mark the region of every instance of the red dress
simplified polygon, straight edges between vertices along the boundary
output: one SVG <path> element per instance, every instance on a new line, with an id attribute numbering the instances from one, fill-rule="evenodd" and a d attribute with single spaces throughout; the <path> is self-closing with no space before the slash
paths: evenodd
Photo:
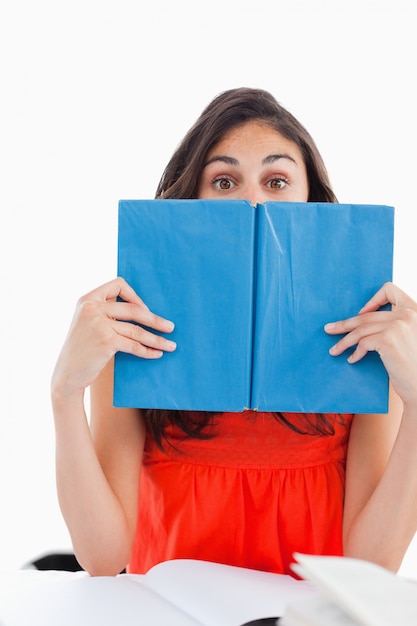
<path id="1" fill-rule="evenodd" d="M 202 440 L 187 437 L 176 427 L 172 426 L 167 430 L 171 446 L 165 443 L 165 452 L 160 451 L 148 433 L 146 440 L 140 486 L 138 527 L 128 572 L 143 573 L 158 562 L 178 558 L 193 558 L 281 573 L 292 573 L 289 567 L 294 551 L 316 554 L 342 555 L 342 523 L 347 445 L 352 415 L 344 415 L 345 425 L 339 424 L 335 416 L 326 416 L 334 420 L 335 435 L 327 436 L 298 434 L 275 419 L 272 414 L 247 411 L 243 413 L 224 413 L 217 416 L 212 439 Z M 291 414 L 291 421 L 301 419 L 300 415 Z"/>

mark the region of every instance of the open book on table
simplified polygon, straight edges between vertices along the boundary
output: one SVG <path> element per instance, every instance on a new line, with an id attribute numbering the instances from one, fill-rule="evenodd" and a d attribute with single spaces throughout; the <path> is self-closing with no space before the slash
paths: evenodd
<path id="1" fill-rule="evenodd" d="M 254 206 L 244 200 L 122 200 L 119 204 L 118 249 L 118 274 L 128 281 L 152 311 L 175 322 L 175 331 L 167 336 L 177 342 L 177 350 L 154 361 L 123 353 L 115 354 L 115 406 L 164 409 L 222 411 L 241 411 L 247 408 L 263 411 L 361 413 L 387 412 L 388 377 L 378 355 L 372 352 L 354 366 L 346 362 L 347 354 L 332 358 L 327 351 L 338 338 L 326 335 L 323 329 L 325 323 L 354 316 L 365 303 L 392 275 L 394 208 L 385 206 L 314 203 L 267 203 Z"/>
<path id="2" fill-rule="evenodd" d="M 80 573 L 52 576 L 45 572 L 18 572 L 17 584 L 9 574 L 3 579 L 0 574 L 0 623 L 11 626 L 165 626 L 239 626 L 251 620 L 281 616 L 287 603 L 292 600 L 301 601 L 314 593 L 313 586 L 308 582 L 297 580 L 291 576 L 269 573 L 203 561 L 189 560 L 173 560 L 155 565 L 145 576 L 124 574 L 114 577 L 90 577 L 84 573 Z"/>
<path id="3" fill-rule="evenodd" d="M 292 566 L 295 572 L 315 585 L 319 592 L 307 598 L 289 602 L 279 623 L 280 626 L 417 626 L 417 581 L 409 581 L 375 564 L 362 560 L 342 557 L 295 554 L 296 563 Z"/>

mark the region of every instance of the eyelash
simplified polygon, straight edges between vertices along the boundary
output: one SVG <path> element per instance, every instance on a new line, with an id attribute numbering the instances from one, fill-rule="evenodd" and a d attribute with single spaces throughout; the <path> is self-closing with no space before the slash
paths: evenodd
<path id="1" fill-rule="evenodd" d="M 234 185 L 236 184 L 233 180 L 233 179 L 227 176 L 217 176 L 212 180 L 211 184 L 221 191 L 218 184 L 222 181 L 226 181 L 230 182 Z"/>
<path id="2" fill-rule="evenodd" d="M 280 183 L 284 183 L 284 189 L 289 183 L 289 179 L 283 176 L 274 176 L 267 181 L 267 183 L 270 183 L 274 181 L 279 181 Z M 280 189 L 282 188 L 281 186 Z"/>
<path id="3" fill-rule="evenodd" d="M 226 181 L 230 182 L 234 185 L 236 184 L 231 177 L 227 176 L 216 176 L 210 183 L 218 189 L 219 189 L 218 184 L 222 181 Z M 267 182 L 267 184 L 271 183 L 274 181 L 279 181 L 280 183 L 284 183 L 284 187 L 289 184 L 289 179 L 283 176 L 272 176 Z M 283 187 L 278 188 L 282 190 Z"/>

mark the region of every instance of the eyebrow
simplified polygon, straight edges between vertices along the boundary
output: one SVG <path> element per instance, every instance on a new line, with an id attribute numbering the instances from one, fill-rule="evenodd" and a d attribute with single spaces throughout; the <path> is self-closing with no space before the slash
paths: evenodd
<path id="1" fill-rule="evenodd" d="M 286 153 L 270 154 L 262 160 L 262 165 L 271 164 L 281 159 L 287 159 L 291 161 L 297 165 L 297 161 L 293 157 Z M 204 167 L 205 167 L 214 162 L 222 162 L 234 166 L 238 166 L 239 162 L 236 158 L 224 155 L 218 155 L 214 156 L 204 163 Z"/>
<path id="2" fill-rule="evenodd" d="M 237 166 L 239 165 L 239 161 L 235 158 L 223 155 L 217 155 L 219 156 L 214 156 L 204 163 L 204 167 L 214 162 L 222 162 L 230 165 Z"/>
<path id="3" fill-rule="evenodd" d="M 262 162 L 263 165 L 274 163 L 276 161 L 282 159 L 287 159 L 291 161 L 295 164 L 297 165 L 297 162 L 293 157 L 286 153 L 280 153 L 278 154 L 272 154 L 264 158 Z"/>

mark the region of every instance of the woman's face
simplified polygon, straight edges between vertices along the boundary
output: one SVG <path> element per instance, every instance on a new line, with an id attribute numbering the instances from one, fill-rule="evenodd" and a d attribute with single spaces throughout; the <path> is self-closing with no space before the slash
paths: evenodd
<path id="1" fill-rule="evenodd" d="M 269 201 L 296 202 L 307 202 L 309 189 L 305 164 L 298 146 L 264 123 L 257 121 L 250 121 L 229 131 L 208 154 L 201 176 L 198 197 L 202 199 L 247 199 L 253 204 Z"/>

